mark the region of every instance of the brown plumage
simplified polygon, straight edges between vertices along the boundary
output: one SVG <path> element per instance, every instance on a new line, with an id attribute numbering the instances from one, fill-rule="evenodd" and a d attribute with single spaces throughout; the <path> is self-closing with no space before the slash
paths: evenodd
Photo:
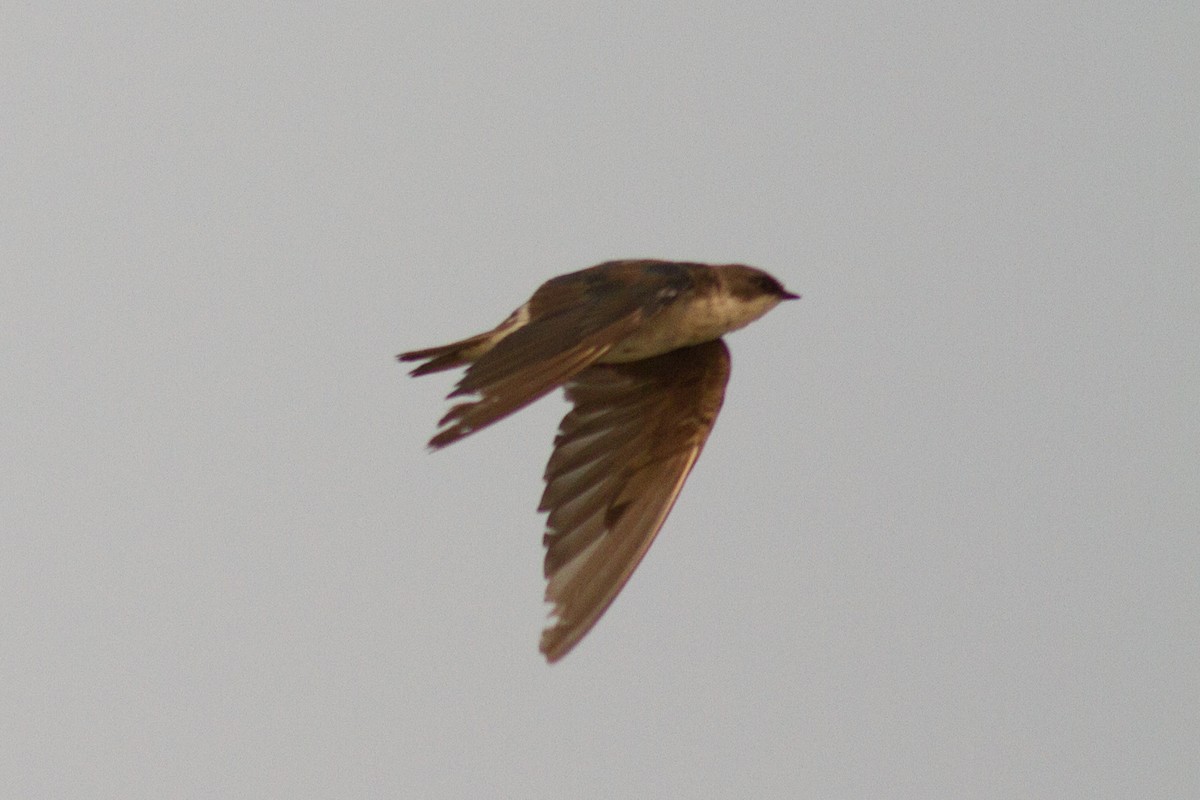
<path id="1" fill-rule="evenodd" d="M 429 445 L 437 450 L 505 417 L 562 385 L 573 407 L 563 420 L 545 474 L 546 487 L 538 510 L 548 512 L 545 547 L 546 600 L 554 604 L 552 625 L 543 632 L 541 650 L 552 663 L 562 657 L 590 630 L 623 587 L 662 526 L 708 436 L 720 408 L 730 370 L 729 352 L 719 335 L 754 321 L 781 301 L 796 297 L 763 271 L 739 265 L 722 266 L 641 260 L 610 262 L 546 281 L 526 303 L 494 330 L 447 345 L 402 353 L 400 361 L 425 361 L 411 372 L 414 377 L 466 365 L 466 372 L 449 396 L 470 398 L 451 407 Z"/>

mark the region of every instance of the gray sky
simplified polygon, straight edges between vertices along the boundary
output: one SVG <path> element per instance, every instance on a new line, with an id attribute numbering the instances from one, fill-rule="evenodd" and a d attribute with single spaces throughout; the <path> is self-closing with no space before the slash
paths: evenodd
<path id="1" fill-rule="evenodd" d="M 14 797 L 462 797 L 1179 798 L 1200 796 L 1200 91 L 1196 4 L 996 4 L 942 8 L 900 3 L 574 5 L 566 3 L 326 5 L 17 4 L 0 26 L 0 327 L 4 504 L 0 504 L 0 781 Z M 662 536 L 604 620 L 564 662 L 548 668 L 536 650 L 542 622 L 540 477 L 564 403 L 556 397 L 435 456 L 424 451 L 453 378 L 408 379 L 391 356 L 494 326 L 546 278 L 611 258 L 642 256 L 756 264 L 805 296 L 729 339 L 735 365 L 722 417 Z"/>

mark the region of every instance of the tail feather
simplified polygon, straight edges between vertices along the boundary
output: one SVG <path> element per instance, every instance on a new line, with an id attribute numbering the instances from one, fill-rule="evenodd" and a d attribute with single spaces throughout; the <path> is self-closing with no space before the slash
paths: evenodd
<path id="1" fill-rule="evenodd" d="M 489 332 L 441 346 L 405 352 L 395 356 L 400 362 L 419 361 L 427 361 L 409 372 L 413 377 L 444 371 L 472 363 L 486 349 L 480 346 L 489 344 L 495 332 Z"/>

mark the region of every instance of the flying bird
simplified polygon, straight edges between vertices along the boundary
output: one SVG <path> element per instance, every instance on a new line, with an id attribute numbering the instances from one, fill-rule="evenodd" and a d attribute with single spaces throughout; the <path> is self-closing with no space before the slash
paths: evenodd
<path id="1" fill-rule="evenodd" d="M 596 623 L 628 580 L 665 521 L 716 420 L 730 371 L 730 354 L 721 337 L 763 316 L 782 301 L 799 298 L 768 273 L 752 267 L 649 260 L 612 261 L 550 279 L 495 329 L 450 344 L 399 354 L 399 361 L 422 361 L 410 374 L 419 376 L 465 366 L 467 370 L 447 399 L 462 398 L 441 420 L 429 446 L 435 451 L 492 424 L 562 386 L 572 408 L 562 420 L 544 476 L 546 486 L 538 509 L 549 515 L 544 536 L 546 601 L 553 604 L 550 625 L 541 633 L 540 650 L 551 664 L 566 655 Z"/>

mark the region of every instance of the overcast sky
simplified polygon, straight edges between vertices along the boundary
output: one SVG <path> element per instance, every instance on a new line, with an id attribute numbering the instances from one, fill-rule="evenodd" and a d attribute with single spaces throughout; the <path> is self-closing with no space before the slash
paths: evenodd
<path id="1" fill-rule="evenodd" d="M 1195 3 L 840 3 L 307 3 L 254 11 L 242 3 L 13 4 L 0 24 L 0 448 L 0 784 L 21 798 L 328 797 L 1182 798 L 1200 796 L 1200 20 Z M 753 263 L 805 296 L 729 339 L 734 368 L 720 421 L 661 536 L 614 606 L 576 650 L 552 668 L 542 660 L 541 475 L 564 404 L 557 395 L 444 452 L 425 452 L 454 376 L 410 380 L 392 355 L 493 327 L 548 277 L 622 256 Z"/>

